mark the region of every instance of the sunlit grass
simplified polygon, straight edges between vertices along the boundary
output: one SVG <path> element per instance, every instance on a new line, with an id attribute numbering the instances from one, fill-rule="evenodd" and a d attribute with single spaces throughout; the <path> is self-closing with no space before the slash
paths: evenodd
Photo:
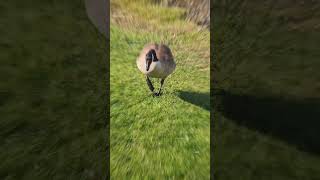
<path id="1" fill-rule="evenodd" d="M 117 179 L 125 179 L 129 177 L 133 179 L 149 178 L 166 178 L 209 179 L 210 157 L 209 137 L 210 133 L 210 114 L 208 110 L 185 100 L 181 97 L 182 91 L 207 94 L 203 104 L 209 103 L 209 57 L 204 55 L 209 49 L 209 31 L 199 32 L 194 24 L 185 22 L 181 17 L 184 12 L 180 9 L 172 9 L 150 4 L 141 5 L 141 0 L 127 4 L 124 8 L 124 3 L 119 1 L 120 10 L 126 9 L 127 16 L 120 23 L 115 21 L 111 24 L 111 67 L 110 71 L 111 89 L 111 155 L 111 177 Z M 169 45 L 175 57 L 177 64 L 177 70 L 165 81 L 163 96 L 156 98 L 151 96 L 143 76 L 136 66 L 136 59 L 143 46 L 150 42 L 161 42 Z M 147 29 L 139 29 L 145 22 Z M 159 87 L 159 81 L 154 81 L 157 88 Z M 207 68 L 195 66 L 206 64 Z"/>

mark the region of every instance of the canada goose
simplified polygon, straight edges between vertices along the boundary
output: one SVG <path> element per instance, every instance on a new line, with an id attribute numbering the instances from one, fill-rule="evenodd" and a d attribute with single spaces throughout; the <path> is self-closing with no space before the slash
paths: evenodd
<path id="1" fill-rule="evenodd" d="M 144 74 L 146 75 L 146 79 L 148 87 L 152 91 L 155 96 L 157 96 L 161 95 L 161 90 L 165 80 L 175 69 L 176 65 L 171 51 L 169 47 L 163 44 L 150 43 L 152 44 L 150 44 L 145 45 L 136 61 L 139 70 Z M 161 85 L 158 93 L 154 93 L 154 88 L 150 79 L 151 78 L 160 78 L 161 80 Z"/>

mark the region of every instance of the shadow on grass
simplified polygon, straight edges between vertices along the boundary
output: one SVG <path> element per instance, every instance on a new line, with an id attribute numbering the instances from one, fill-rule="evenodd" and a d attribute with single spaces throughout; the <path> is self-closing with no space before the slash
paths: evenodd
<path id="1" fill-rule="evenodd" d="M 178 96 L 183 100 L 187 102 L 191 103 L 204 109 L 210 111 L 210 94 L 208 93 L 190 92 L 186 91 L 178 91 Z"/>
<path id="2" fill-rule="evenodd" d="M 249 128 L 257 130 L 261 132 L 283 140 L 294 145 L 299 149 L 305 151 L 315 153 L 319 155 L 320 151 L 320 99 L 315 98 L 295 100 L 290 100 L 279 97 L 266 97 L 262 98 L 248 95 L 239 95 L 225 92 L 217 98 L 218 102 L 218 111 L 222 112 L 226 117 L 236 122 Z"/>

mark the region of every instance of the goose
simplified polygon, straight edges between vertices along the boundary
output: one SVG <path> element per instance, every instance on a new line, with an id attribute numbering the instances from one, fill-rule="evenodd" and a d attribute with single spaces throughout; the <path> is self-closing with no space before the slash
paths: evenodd
<path id="1" fill-rule="evenodd" d="M 144 74 L 146 75 L 146 81 L 149 88 L 152 93 L 156 96 L 160 96 L 161 94 L 161 90 L 163 86 L 165 79 L 175 70 L 176 66 L 172 53 L 170 49 L 167 45 L 154 43 L 150 43 L 150 44 L 145 45 L 141 52 L 136 61 L 138 69 Z M 160 83 L 161 83 L 160 89 L 159 89 L 158 93 L 154 92 L 154 88 L 150 78 L 159 78 L 161 79 Z"/>

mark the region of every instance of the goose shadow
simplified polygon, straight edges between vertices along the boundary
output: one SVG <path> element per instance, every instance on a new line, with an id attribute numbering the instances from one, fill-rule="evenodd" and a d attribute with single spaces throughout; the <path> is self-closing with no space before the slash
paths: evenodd
<path id="1" fill-rule="evenodd" d="M 267 134 L 282 140 L 297 147 L 298 149 L 319 155 L 320 151 L 320 98 L 290 99 L 286 99 L 282 97 L 259 97 L 248 95 L 233 94 L 229 92 L 224 92 L 222 95 L 214 97 L 218 104 L 217 110 L 223 113 L 224 116 L 236 122 L 236 123 L 258 131 L 262 133 Z"/>
<path id="2" fill-rule="evenodd" d="M 185 101 L 200 107 L 206 110 L 210 111 L 210 94 L 208 93 L 193 92 L 189 91 L 178 91 L 178 97 Z"/>

